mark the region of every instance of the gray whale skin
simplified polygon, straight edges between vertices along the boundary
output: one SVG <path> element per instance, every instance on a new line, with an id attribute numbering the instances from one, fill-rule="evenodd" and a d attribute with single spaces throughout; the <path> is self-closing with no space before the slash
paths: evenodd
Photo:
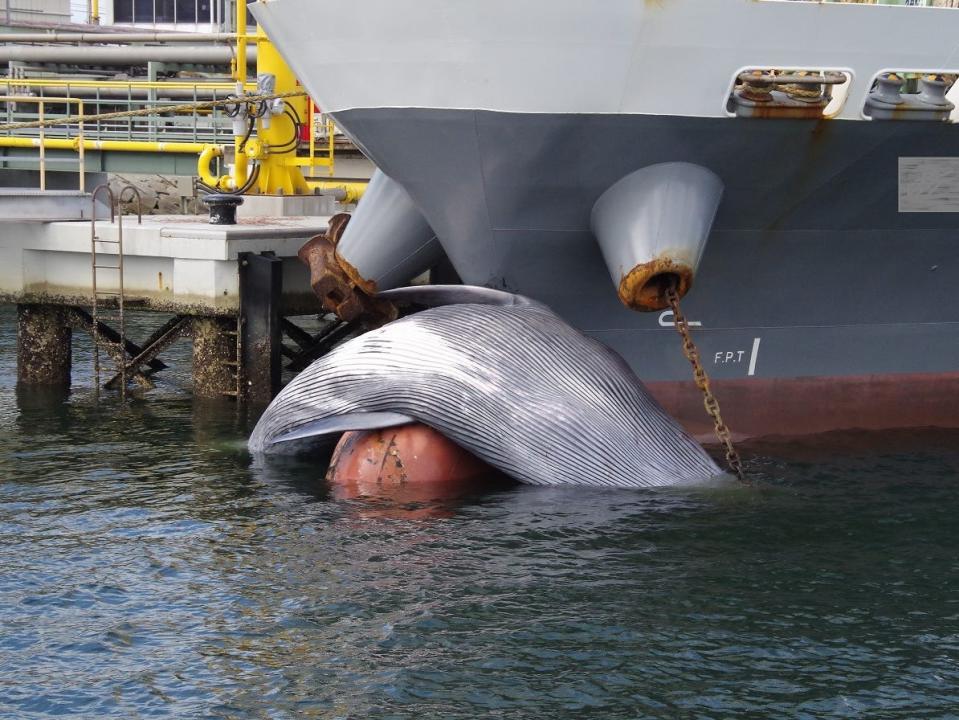
<path id="1" fill-rule="evenodd" d="M 350 340 L 313 363 L 282 390 L 263 414 L 248 441 L 253 454 L 289 451 L 304 443 L 350 430 L 375 429 L 417 421 L 429 425 L 497 469 L 523 483 L 538 485 L 581 485 L 624 487 L 659 486 L 704 482 L 722 473 L 703 448 L 660 407 L 624 360 L 612 350 L 572 328 L 546 306 L 522 296 L 471 286 L 423 286 L 386 291 L 377 297 L 432 306 Z"/>

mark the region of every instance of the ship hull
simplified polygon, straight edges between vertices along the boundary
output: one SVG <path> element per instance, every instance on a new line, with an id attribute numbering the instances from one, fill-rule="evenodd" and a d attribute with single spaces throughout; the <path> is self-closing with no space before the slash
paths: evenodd
<path id="1" fill-rule="evenodd" d="M 309 92 L 384 172 L 403 185 L 437 234 L 460 280 L 520 292 L 544 301 L 575 325 L 617 349 L 675 413 L 691 424 L 699 402 L 668 315 L 635 313 L 622 306 L 589 226 L 589 213 L 600 194 L 629 173 L 657 163 L 688 162 L 719 175 L 725 189 L 695 282 L 684 303 L 702 353 L 735 429 L 752 434 L 815 432 L 834 428 L 957 424 L 959 402 L 959 214 L 941 212 L 899 213 L 900 189 L 913 196 L 923 187 L 899 188 L 900 158 L 959 158 L 959 129 L 954 123 L 870 121 L 863 114 L 877 77 L 886 72 L 957 73 L 954 43 L 959 22 L 957 10 L 850 3 L 722 0 L 608 0 L 600 5 L 582 0 L 356 0 L 347 26 L 328 23 L 323 4 L 308 0 L 274 0 L 254 4 L 253 13 Z M 730 98 L 741 72 L 758 69 L 831 70 L 847 76 L 827 120 L 731 118 Z M 953 164 L 954 179 L 938 184 L 916 206 L 959 205 L 959 169 Z"/>
<path id="2" fill-rule="evenodd" d="M 806 433 L 849 427 L 959 426 L 959 214 L 899 212 L 899 158 L 959 157 L 959 138 L 955 126 L 913 123 L 779 121 L 656 116 L 505 113 L 485 111 L 381 108 L 336 112 L 335 118 L 387 174 L 404 185 L 439 237 L 461 280 L 522 293 L 547 303 L 576 326 L 620 352 L 672 412 L 697 432 L 703 431 L 701 407 L 669 313 L 638 313 L 622 307 L 589 225 L 589 213 L 596 198 L 622 175 L 658 162 L 687 161 L 710 168 L 727 188 L 693 287 L 684 303 L 707 369 L 724 393 L 730 423 L 745 435 Z"/>

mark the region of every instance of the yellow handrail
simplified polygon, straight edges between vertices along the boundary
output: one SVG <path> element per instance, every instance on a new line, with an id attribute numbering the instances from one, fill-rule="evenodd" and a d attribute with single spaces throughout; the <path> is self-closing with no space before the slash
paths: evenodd
<path id="1" fill-rule="evenodd" d="M 7 95 L 8 96 L 0 96 L 0 102 L 16 102 L 33 103 L 38 105 L 38 118 L 40 122 L 39 145 L 40 173 L 40 190 L 46 190 L 46 150 L 48 141 L 44 136 L 44 116 L 45 104 L 50 102 L 59 103 L 75 103 L 78 107 L 77 115 L 81 118 L 78 122 L 78 146 L 74 149 L 78 151 L 79 175 L 79 189 L 82 193 L 85 189 L 85 164 L 83 130 L 84 101 L 78 98 L 60 97 L 39 97 Z"/>
<path id="2" fill-rule="evenodd" d="M 78 152 L 82 149 L 103 151 L 138 152 L 159 152 L 189 154 L 200 154 L 208 145 L 203 143 L 183 142 L 148 141 L 114 140 L 104 140 L 84 139 L 81 143 L 79 138 L 45 138 L 42 143 L 35 137 L 8 137 L 0 136 L 0 147 L 15 148 L 38 148 L 42 145 L 48 149 L 73 150 Z"/>

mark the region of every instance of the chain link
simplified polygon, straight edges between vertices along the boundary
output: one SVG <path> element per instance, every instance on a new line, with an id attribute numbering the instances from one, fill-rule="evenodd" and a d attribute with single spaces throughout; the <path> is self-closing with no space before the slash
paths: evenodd
<path id="1" fill-rule="evenodd" d="M 703 393 L 705 410 L 714 422 L 715 433 L 725 449 L 725 458 L 730 469 L 741 481 L 745 482 L 745 475 L 740 457 L 733 444 L 730 431 L 723 421 L 718 403 L 710 388 L 709 379 L 703 366 L 697 349 L 692 339 L 688 323 L 680 307 L 678 294 L 674 285 L 666 290 L 666 298 L 674 315 L 674 324 L 682 339 L 683 351 L 693 368 L 695 383 Z"/>

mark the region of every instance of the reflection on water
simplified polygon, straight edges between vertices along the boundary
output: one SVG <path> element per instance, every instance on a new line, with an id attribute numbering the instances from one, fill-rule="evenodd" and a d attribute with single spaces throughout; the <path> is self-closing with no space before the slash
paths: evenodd
<path id="1" fill-rule="evenodd" d="M 159 389 L 122 407 L 109 397 L 94 403 L 79 339 L 76 390 L 67 398 L 15 392 L 12 315 L 3 309 L 0 330 L 0 717 L 325 717 L 577 717 L 592 709 L 597 717 L 851 717 L 948 717 L 959 705 L 959 568 L 955 519 L 959 510 L 959 436 L 947 433 L 836 436 L 814 443 L 753 448 L 748 466 L 762 482 L 759 489 L 719 488 L 646 492 L 506 487 L 433 502 L 423 497 L 398 504 L 334 497 L 325 483 L 323 458 L 253 463 L 241 447 L 251 423 L 229 403 L 193 403 L 183 367 L 189 347 L 175 349 Z"/>

